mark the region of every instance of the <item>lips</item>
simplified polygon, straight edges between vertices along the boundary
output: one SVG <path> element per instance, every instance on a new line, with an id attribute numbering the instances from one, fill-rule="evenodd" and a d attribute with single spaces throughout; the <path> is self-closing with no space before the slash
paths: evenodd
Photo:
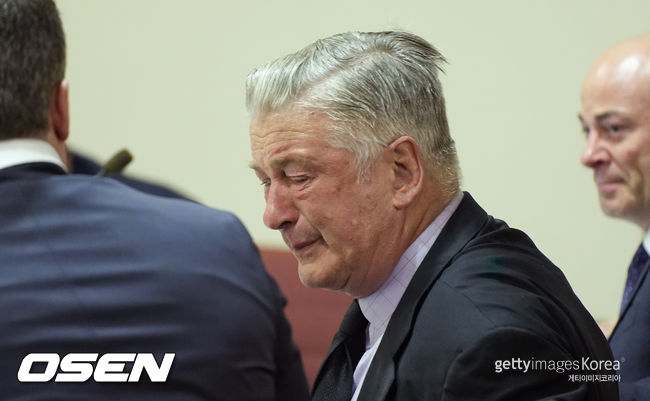
<path id="1" fill-rule="evenodd" d="M 596 178 L 595 182 L 600 193 L 608 193 L 613 191 L 617 189 L 620 185 L 624 184 L 624 180 L 617 178 L 608 178 L 602 179 Z"/>
<path id="2" fill-rule="evenodd" d="M 597 184 L 599 188 L 607 188 L 612 187 L 616 185 L 619 185 L 623 182 L 619 181 L 606 181 Z"/>
<path id="3" fill-rule="evenodd" d="M 319 241 L 321 237 L 317 237 L 317 238 L 305 240 L 293 241 L 287 241 L 285 240 L 291 249 L 294 254 L 295 254 L 307 251 L 311 246 L 315 244 Z"/>

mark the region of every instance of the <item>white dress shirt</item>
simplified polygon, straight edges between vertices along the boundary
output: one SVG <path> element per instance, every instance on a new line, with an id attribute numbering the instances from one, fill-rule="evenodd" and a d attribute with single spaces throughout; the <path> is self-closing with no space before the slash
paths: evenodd
<path id="1" fill-rule="evenodd" d="M 6 168 L 21 164 L 36 162 L 45 162 L 55 164 L 67 171 L 67 169 L 54 147 L 44 140 L 33 138 L 20 138 L 18 139 L 0 140 L 0 169 Z"/>
<path id="2" fill-rule="evenodd" d="M 642 242 L 643 244 L 643 246 L 647 254 L 648 253 L 650 256 L 650 230 L 647 232 L 646 232 L 645 236 Z"/>
<path id="3" fill-rule="evenodd" d="M 451 200 L 443 210 L 404 252 L 391 274 L 378 290 L 368 296 L 358 300 L 362 313 L 369 323 L 366 332 L 366 349 L 355 369 L 353 376 L 353 395 L 351 401 L 356 401 L 369 367 L 376 352 L 392 315 L 414 274 L 446 224 L 459 205 L 463 197 L 463 191 L 460 192 Z"/>

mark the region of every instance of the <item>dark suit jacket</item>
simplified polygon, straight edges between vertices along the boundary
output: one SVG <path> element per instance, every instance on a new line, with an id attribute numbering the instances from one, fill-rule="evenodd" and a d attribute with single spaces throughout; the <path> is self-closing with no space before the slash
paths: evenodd
<path id="1" fill-rule="evenodd" d="M 570 382 L 570 375 L 582 373 L 582 369 L 558 372 L 557 362 L 572 361 L 587 357 L 597 360 L 611 360 L 612 356 L 602 333 L 573 292 L 561 271 L 545 258 L 525 234 L 489 216 L 467 193 L 415 274 L 391 319 L 360 391 L 359 401 L 469 400 L 486 401 L 504 400 L 520 401 L 544 399 L 599 400 L 614 401 L 618 399 L 615 383 Z M 506 370 L 501 361 L 533 361 L 553 361 L 556 366 L 527 370 Z M 590 373 L 605 373 L 601 368 Z M 496 373 L 500 363 L 502 372 Z"/>
<path id="2" fill-rule="evenodd" d="M 283 313 L 284 300 L 275 283 L 264 270 L 257 251 L 244 227 L 234 216 L 189 202 L 153 196 L 129 188 L 114 180 L 77 175 L 65 175 L 56 165 L 35 163 L 0 170 L 0 361 L 0 400 L 157 400 L 238 400 L 306 400 L 308 395 L 298 351 L 291 339 L 290 329 Z M 17 374 L 22 359 L 29 353 L 57 353 L 62 357 L 69 353 L 154 353 L 159 364 L 164 353 L 176 353 L 166 383 L 151 383 L 145 372 L 138 383 L 97 383 L 92 379 L 83 383 L 18 383 Z"/>
<path id="3" fill-rule="evenodd" d="M 621 361 L 620 373 L 621 377 L 620 390 L 620 397 L 622 401 L 633 401 L 650 400 L 650 278 L 648 278 L 648 263 L 643 270 L 638 283 L 628 303 L 624 308 L 617 324 L 610 338 L 610 343 L 615 359 Z"/>

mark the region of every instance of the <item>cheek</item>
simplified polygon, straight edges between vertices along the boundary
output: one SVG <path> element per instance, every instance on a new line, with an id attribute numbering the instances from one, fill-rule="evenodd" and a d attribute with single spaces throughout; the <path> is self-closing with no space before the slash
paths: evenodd
<path id="1" fill-rule="evenodd" d="M 650 198 L 650 158 L 641 162 L 638 169 L 639 181 L 638 185 L 643 186 L 642 190 L 646 195 L 647 198 Z"/>
<path id="2" fill-rule="evenodd" d="M 625 165 L 625 167 L 636 172 L 637 174 L 642 175 L 647 172 L 650 173 L 650 133 L 644 130 L 640 130 L 631 135 L 627 140 L 622 141 L 618 146 L 620 158 L 619 159 L 621 164 Z"/>
<path id="3" fill-rule="evenodd" d="M 355 182 L 348 185 L 333 185 L 326 191 L 305 191 L 300 201 L 304 216 L 314 227 L 318 229 L 330 248 L 344 259 L 354 259 L 355 254 L 362 253 L 376 242 L 378 236 L 384 229 L 389 229 L 392 206 L 390 192 L 384 185 L 370 185 L 360 186 Z"/>
<path id="4" fill-rule="evenodd" d="M 340 245 L 347 248 L 347 257 L 351 259 L 363 259 L 370 256 L 376 250 L 379 240 L 384 237 L 385 233 L 389 230 L 395 229 L 391 226 L 392 218 L 392 207 L 389 201 L 371 195 L 366 202 L 357 202 L 354 207 L 349 209 L 343 222 L 339 229 L 344 235 L 340 236 L 346 241 Z"/>
<path id="5" fill-rule="evenodd" d="M 635 151 L 626 153 L 626 166 L 635 186 L 643 186 L 646 192 L 650 190 L 650 151 L 646 154 L 638 154 L 640 153 Z"/>
<path id="6" fill-rule="evenodd" d="M 305 186 L 292 189 L 292 195 L 296 201 L 308 203 L 308 202 L 312 202 L 311 199 L 313 198 L 318 199 L 318 196 L 312 196 L 313 189 L 307 184 Z"/>

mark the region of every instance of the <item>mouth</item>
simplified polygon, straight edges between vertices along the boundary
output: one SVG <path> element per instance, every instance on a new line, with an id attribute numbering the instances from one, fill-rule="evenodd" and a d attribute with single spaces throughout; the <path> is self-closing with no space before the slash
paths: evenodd
<path id="1" fill-rule="evenodd" d="M 320 241 L 321 237 L 318 237 L 318 238 L 311 240 L 297 242 L 289 245 L 289 246 L 294 254 L 295 255 L 297 255 L 305 253 L 312 249 L 314 245 L 315 245 Z"/>
<path id="2" fill-rule="evenodd" d="M 617 179 L 613 179 L 609 180 L 600 180 L 596 181 L 596 183 L 599 193 L 604 194 L 608 194 L 613 192 L 619 187 L 624 184 L 623 180 Z"/>

